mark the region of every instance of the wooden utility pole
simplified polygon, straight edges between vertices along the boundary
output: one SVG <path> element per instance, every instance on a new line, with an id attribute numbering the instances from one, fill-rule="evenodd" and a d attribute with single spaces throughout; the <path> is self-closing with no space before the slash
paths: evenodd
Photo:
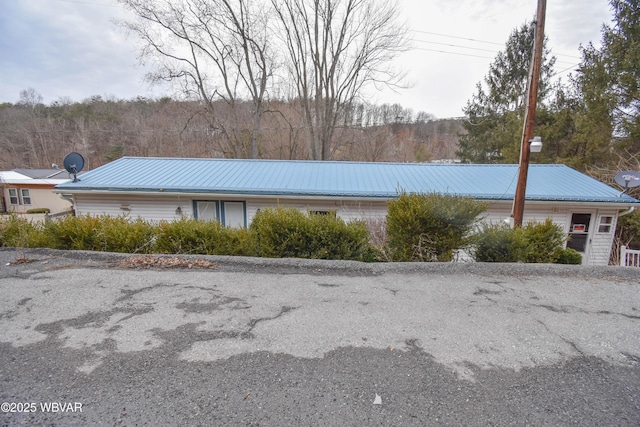
<path id="1" fill-rule="evenodd" d="M 528 89 L 524 124 L 521 145 L 518 177 L 516 188 L 512 213 L 515 228 L 522 226 L 523 220 L 527 178 L 528 174 L 530 151 L 530 141 L 532 140 L 535 123 L 536 107 L 543 48 L 544 40 L 544 31 L 546 7 L 546 0 L 538 0 L 538 5 L 536 19 L 535 35 L 533 53 L 528 84 Z"/>

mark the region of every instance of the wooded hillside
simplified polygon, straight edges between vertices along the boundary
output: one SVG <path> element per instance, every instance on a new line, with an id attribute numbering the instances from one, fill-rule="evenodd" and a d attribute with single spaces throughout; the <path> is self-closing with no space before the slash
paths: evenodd
<path id="1" fill-rule="evenodd" d="M 85 157 L 86 169 L 92 169 L 122 156 L 197 157 L 229 158 L 248 157 L 252 125 L 251 103 L 237 103 L 231 109 L 223 100 L 215 104 L 218 127 L 212 126 L 207 110 L 197 102 L 176 101 L 169 98 L 124 100 L 106 99 L 96 96 L 80 102 L 60 101 L 47 105 L 40 103 L 38 94 L 32 89 L 23 91 L 17 104 L 0 104 L 0 170 L 10 170 L 16 168 L 49 168 L 52 163 L 61 164 L 65 154 L 76 150 Z M 336 145 L 330 156 L 334 160 L 416 162 L 454 158 L 457 147 L 458 134 L 463 130 L 459 119 L 436 120 L 426 113 L 415 113 L 398 105 L 360 105 L 355 106 L 344 116 L 336 130 Z M 304 122 L 294 103 L 277 101 L 267 104 L 258 140 L 259 159 L 308 159 Z"/>

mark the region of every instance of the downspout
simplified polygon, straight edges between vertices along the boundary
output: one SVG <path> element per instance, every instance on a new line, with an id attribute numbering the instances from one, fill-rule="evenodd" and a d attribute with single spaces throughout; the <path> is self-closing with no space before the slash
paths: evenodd
<path id="1" fill-rule="evenodd" d="M 634 212 L 636 208 L 637 207 L 633 206 L 628 209 L 628 210 L 621 212 L 618 213 L 618 217 L 621 217 Z"/>

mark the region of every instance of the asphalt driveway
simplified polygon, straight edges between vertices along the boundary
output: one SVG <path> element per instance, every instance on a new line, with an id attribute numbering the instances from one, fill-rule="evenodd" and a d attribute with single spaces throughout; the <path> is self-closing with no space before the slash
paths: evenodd
<path id="1" fill-rule="evenodd" d="M 126 255 L 36 250 L 22 252 L 0 249 L 0 376 L 1 425 L 519 425 L 640 425 L 640 270 L 613 267 L 588 268 L 578 266 L 455 264 L 388 264 L 212 257 L 134 258 Z"/>

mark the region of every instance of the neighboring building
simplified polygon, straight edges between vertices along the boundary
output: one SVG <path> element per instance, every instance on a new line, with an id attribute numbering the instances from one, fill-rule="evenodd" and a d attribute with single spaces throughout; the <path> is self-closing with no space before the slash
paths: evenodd
<path id="1" fill-rule="evenodd" d="M 126 215 L 153 220 L 176 220 L 183 216 L 219 221 L 230 227 L 246 227 L 259 209 L 276 206 L 286 206 L 314 212 L 334 212 L 343 219 L 383 219 L 387 211 L 387 202 L 403 191 L 410 193 L 426 193 L 433 192 L 471 197 L 490 204 L 484 221 L 494 222 L 509 221 L 517 177 L 517 165 L 491 165 L 403 163 L 383 163 L 211 159 L 145 158 L 125 157 L 86 173 L 76 182 L 69 181 L 56 187 L 55 191 L 72 199 L 77 215 Z M 530 165 L 524 221 L 544 221 L 547 217 L 562 226 L 571 238 L 568 245 L 583 253 L 584 264 L 607 265 L 619 215 L 639 205 L 640 201 L 564 165 Z"/>
<path id="2" fill-rule="evenodd" d="M 48 208 L 51 214 L 72 210 L 72 201 L 62 199 L 59 194 L 53 192 L 54 187 L 69 180 L 68 174 L 65 170 L 51 169 L 15 169 L 11 171 L 0 171 L 0 187 L 2 191 L 2 200 L 0 212 L 7 213 L 25 214 L 28 210 Z"/>

